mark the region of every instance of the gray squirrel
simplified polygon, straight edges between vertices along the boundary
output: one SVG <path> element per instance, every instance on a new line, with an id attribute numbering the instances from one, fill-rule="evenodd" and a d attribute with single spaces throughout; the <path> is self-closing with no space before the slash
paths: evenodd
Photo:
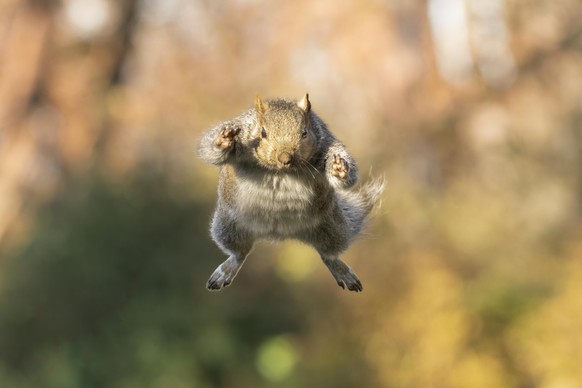
<path id="1" fill-rule="evenodd" d="M 362 292 L 362 284 L 350 267 L 338 257 L 359 234 L 366 218 L 378 200 L 384 188 L 383 179 L 372 180 L 357 189 L 352 188 L 359 177 L 355 162 L 342 143 L 335 138 L 321 119 L 312 111 L 309 97 L 306 93 L 302 100 L 275 99 L 262 101 L 257 95 L 254 107 L 244 111 L 234 118 L 215 125 L 203 135 L 198 148 L 200 159 L 220 167 L 217 204 L 211 223 L 211 235 L 216 244 L 230 257 L 218 266 L 207 282 L 206 287 L 210 290 L 219 290 L 231 283 L 242 266 L 257 239 L 281 240 L 290 238 L 299 240 L 315 248 L 341 288 Z"/>

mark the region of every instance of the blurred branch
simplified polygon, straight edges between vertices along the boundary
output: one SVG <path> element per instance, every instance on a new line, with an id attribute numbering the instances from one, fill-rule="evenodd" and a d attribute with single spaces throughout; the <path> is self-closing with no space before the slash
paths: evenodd
<path id="1" fill-rule="evenodd" d="M 20 7 L 14 13 L 7 33 L 4 51 L 0 65 L 0 128 L 4 132 L 12 132 L 17 128 L 17 124 L 30 106 L 34 104 L 39 94 L 42 69 L 45 62 L 47 45 L 53 20 L 53 8 L 46 5 L 42 7 L 36 5 L 36 1 Z"/>
<path id="2" fill-rule="evenodd" d="M 0 44 L 3 50 L 0 60 L 0 235 L 0 244 L 5 243 L 7 236 L 15 224 L 21 223 L 31 194 L 26 189 L 34 175 L 34 166 L 39 164 L 39 139 L 26 130 L 26 121 L 32 110 L 42 98 L 44 73 L 48 59 L 48 51 L 50 35 L 54 20 L 55 1 L 26 1 L 17 5 L 8 15 L 8 26 Z"/>
<path id="3" fill-rule="evenodd" d="M 120 5 L 121 9 L 121 15 L 118 29 L 111 40 L 115 46 L 112 61 L 113 64 L 109 75 L 107 89 L 109 89 L 123 83 L 123 72 L 129 57 L 131 56 L 133 43 L 133 38 L 138 25 L 138 18 L 140 3 L 138 0 L 127 0 Z M 107 146 L 112 131 L 110 119 L 107 115 L 97 136 L 95 147 L 95 155 L 98 162 L 101 160 Z"/>
<path id="4" fill-rule="evenodd" d="M 110 78 L 109 83 L 111 86 L 122 83 L 122 73 L 126 62 L 131 53 L 133 37 L 137 26 L 137 17 L 139 9 L 139 0 L 129 0 L 121 4 L 121 18 L 118 30 L 114 38 L 114 42 L 119 42 L 117 46 Z"/>

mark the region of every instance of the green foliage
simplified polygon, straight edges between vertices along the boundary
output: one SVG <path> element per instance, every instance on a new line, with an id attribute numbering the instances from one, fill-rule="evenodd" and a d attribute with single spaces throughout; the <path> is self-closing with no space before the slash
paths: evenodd
<path id="1" fill-rule="evenodd" d="M 260 303 L 251 301 L 253 290 L 244 287 L 244 282 L 220 294 L 211 294 L 204 287 L 207 276 L 222 257 L 210 241 L 207 230 L 208 206 L 176 198 L 164 183 L 152 177 L 140 178 L 123 185 L 116 185 L 100 180 L 78 183 L 45 210 L 30 242 L 18 255 L 4 262 L 0 298 L 0 385 L 19 387 L 37 386 L 56 387 L 132 387 L 229 386 L 242 375 L 253 387 L 262 380 L 255 367 L 258 349 L 263 342 L 278 334 L 298 332 L 302 317 L 293 313 L 293 305 L 281 301 L 288 291 L 286 287 L 273 287 L 261 294 Z"/>

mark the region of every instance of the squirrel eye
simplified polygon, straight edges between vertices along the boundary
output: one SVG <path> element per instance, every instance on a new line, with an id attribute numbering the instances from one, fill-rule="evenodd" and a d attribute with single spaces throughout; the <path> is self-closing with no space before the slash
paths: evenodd
<path id="1" fill-rule="evenodd" d="M 301 131 L 301 136 L 302 138 L 306 138 L 308 133 L 307 130 L 308 129 L 303 129 L 302 133 Z"/>
<path id="2" fill-rule="evenodd" d="M 261 136 L 262 138 L 266 138 L 267 136 L 267 134 L 265 128 L 263 127 L 261 131 Z"/>

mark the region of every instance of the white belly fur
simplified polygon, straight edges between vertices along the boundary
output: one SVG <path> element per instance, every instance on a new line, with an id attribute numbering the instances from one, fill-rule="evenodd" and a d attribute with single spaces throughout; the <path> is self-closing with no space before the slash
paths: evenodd
<path id="1" fill-rule="evenodd" d="M 244 227 L 248 228 L 258 237 L 262 237 L 279 239 L 293 236 L 302 230 L 311 228 L 319 223 L 319 216 L 313 213 L 312 203 L 317 194 L 311 185 L 306 181 L 294 175 L 280 174 L 264 174 L 260 180 L 243 180 L 239 181 L 236 203 L 238 218 Z"/>

